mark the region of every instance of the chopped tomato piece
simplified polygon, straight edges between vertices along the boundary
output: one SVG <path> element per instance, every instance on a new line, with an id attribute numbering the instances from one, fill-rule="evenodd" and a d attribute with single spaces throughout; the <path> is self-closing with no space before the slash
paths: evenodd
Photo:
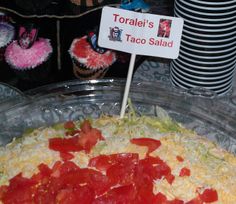
<path id="1" fill-rule="evenodd" d="M 108 169 L 106 173 L 109 179 L 114 185 L 117 184 L 127 185 L 133 182 L 134 178 L 135 178 L 135 174 L 137 166 L 136 164 L 129 162 L 128 164 L 128 162 L 124 164 L 122 163 L 118 163 L 113 165 Z"/>
<path id="2" fill-rule="evenodd" d="M 12 203 L 16 204 L 25 203 L 31 203 L 32 198 L 32 194 L 34 194 L 34 190 L 33 186 L 37 183 L 33 180 L 26 178 L 22 177 L 22 174 L 19 174 L 17 175 L 11 179 L 10 178 L 10 183 L 7 189 L 4 189 L 5 192 L 3 194 L 1 198 L 1 199 L 3 202 L 4 203 Z"/>
<path id="3" fill-rule="evenodd" d="M 80 128 L 82 132 L 87 133 L 90 131 L 91 131 L 92 127 L 90 122 L 88 121 L 90 120 L 84 120 L 82 124 L 81 122 Z"/>
<path id="4" fill-rule="evenodd" d="M 69 138 L 53 138 L 49 139 L 49 148 L 55 151 L 64 152 L 74 152 L 83 150 L 83 148 L 78 142 L 78 138 L 76 135 L 75 137 Z"/>
<path id="5" fill-rule="evenodd" d="M 95 146 L 98 141 L 100 140 L 104 140 L 103 135 L 102 137 L 101 131 L 95 128 L 93 128 L 88 120 L 86 120 L 81 124 L 80 129 L 81 127 L 81 131 L 78 142 L 83 148 L 84 151 L 85 149 L 85 152 L 89 153 L 93 146 Z"/>
<path id="6" fill-rule="evenodd" d="M 41 175 L 45 177 L 49 177 L 51 175 L 52 171 L 46 164 L 41 163 L 38 167 L 39 170 Z"/>
<path id="7" fill-rule="evenodd" d="M 1 201 L 4 197 L 4 196 L 8 189 L 8 186 L 4 185 L 2 186 L 0 186 L 0 199 Z"/>
<path id="8" fill-rule="evenodd" d="M 197 198 L 195 198 L 185 203 L 188 204 L 203 204 L 203 203 L 198 196 Z"/>
<path id="9" fill-rule="evenodd" d="M 163 204 L 167 203 L 167 197 L 163 194 L 159 192 L 159 193 L 156 194 L 155 197 L 154 203 Z"/>
<path id="10" fill-rule="evenodd" d="M 184 204 L 184 201 L 177 199 L 172 200 L 168 200 L 166 196 L 160 192 L 159 193 L 155 195 L 154 203 L 157 204 Z"/>
<path id="11" fill-rule="evenodd" d="M 128 204 L 135 203 L 136 192 L 135 187 L 131 184 L 129 185 L 128 185 L 116 187 L 108 191 L 107 194 L 106 194 L 102 196 L 97 198 L 93 204 L 99 204 L 116 203 L 124 204 L 126 203 Z"/>
<path id="12" fill-rule="evenodd" d="M 21 173 L 17 175 L 11 179 L 10 179 L 9 183 L 10 181 L 10 185 L 11 189 L 13 189 L 25 187 L 30 187 L 34 185 L 35 183 L 36 185 L 36 182 L 30 179 L 26 178 L 23 177 Z"/>
<path id="13" fill-rule="evenodd" d="M 189 169 L 185 167 L 181 169 L 179 175 L 180 177 L 189 176 L 190 176 L 190 169 Z"/>
<path id="14" fill-rule="evenodd" d="M 140 161 L 144 164 L 146 164 L 144 163 L 151 165 L 158 164 L 162 164 L 165 162 L 158 157 L 159 156 L 155 157 L 148 156 L 144 159 Z"/>
<path id="15" fill-rule="evenodd" d="M 63 158 L 61 159 L 65 161 L 70 160 L 74 158 L 74 155 L 70 153 L 66 152 L 60 152 L 60 157 Z"/>
<path id="16" fill-rule="evenodd" d="M 86 132 L 81 132 L 79 138 L 78 142 L 80 146 L 82 146 L 83 150 L 84 149 L 88 154 L 94 145 L 95 146 L 98 141 L 100 140 L 104 140 L 103 135 L 102 137 L 101 131 L 95 128 L 92 128 L 90 131 Z"/>
<path id="17" fill-rule="evenodd" d="M 88 182 L 89 186 L 93 189 L 97 197 L 98 196 L 99 196 L 103 194 L 107 191 L 109 190 L 112 185 L 112 184 L 109 179 L 108 177 L 97 171 L 93 171 L 93 174 L 89 173 L 89 177 Z"/>
<path id="18" fill-rule="evenodd" d="M 61 161 L 56 161 L 58 162 L 55 162 L 52 168 L 52 174 L 50 174 L 54 177 L 59 177 L 60 175 L 60 170 L 62 163 Z"/>
<path id="19" fill-rule="evenodd" d="M 113 165 L 117 163 L 121 163 L 126 164 L 127 162 L 138 163 L 139 155 L 135 153 L 122 153 L 118 154 L 106 155 L 101 155 L 90 159 L 88 166 L 93 167 L 94 167 L 99 170 L 104 171 L 105 171 Z"/>
<path id="20" fill-rule="evenodd" d="M 179 162 L 183 162 L 184 161 L 183 157 L 179 156 L 176 156 L 176 158 Z"/>
<path id="21" fill-rule="evenodd" d="M 165 163 L 158 165 L 154 167 L 156 171 L 155 174 L 155 178 L 158 179 L 162 178 L 162 176 L 169 176 L 171 174 L 171 170 L 169 166 Z"/>
<path id="22" fill-rule="evenodd" d="M 81 203 L 86 204 L 90 204 L 93 202 L 94 198 L 94 194 L 93 190 L 86 185 L 82 186 L 79 186 L 72 188 L 63 189 L 58 192 L 56 196 L 56 202 L 54 203 L 61 204 L 76 204 Z"/>
<path id="23" fill-rule="evenodd" d="M 66 161 L 60 165 L 59 170 L 61 175 L 68 174 L 66 173 L 73 172 L 81 169 L 73 162 L 71 161 Z"/>
<path id="24" fill-rule="evenodd" d="M 133 184 L 129 184 L 131 185 L 122 186 L 114 188 L 111 190 L 107 192 L 108 196 L 112 196 L 118 198 L 118 200 L 134 200 L 136 195 L 136 191 L 134 186 Z"/>
<path id="25" fill-rule="evenodd" d="M 206 189 L 202 192 L 204 193 L 199 194 L 200 199 L 204 202 L 208 203 L 217 201 L 218 199 L 218 195 L 216 190 L 214 189 Z"/>
<path id="26" fill-rule="evenodd" d="M 172 184 L 175 178 L 175 176 L 174 175 L 170 173 L 170 174 L 165 175 L 165 178 L 169 184 Z"/>
<path id="27" fill-rule="evenodd" d="M 65 129 L 69 129 L 70 130 L 75 129 L 76 126 L 75 125 L 73 121 L 68 121 L 64 123 L 64 127 Z"/>
<path id="28" fill-rule="evenodd" d="M 71 130 L 67 132 L 66 131 L 66 135 L 70 135 L 74 137 L 68 138 L 53 138 L 49 139 L 49 148 L 55 151 L 59 151 L 63 160 L 69 160 L 73 158 L 73 155 L 69 154 L 69 152 L 76 152 L 80 151 L 85 150 L 86 153 L 89 153 L 93 146 L 95 146 L 98 141 L 100 140 L 104 140 L 103 135 L 102 137 L 101 131 L 95 128 L 92 128 L 90 122 L 86 119 L 81 125 L 81 131 L 79 130 L 70 129 L 70 128 L 74 127 L 74 123 L 71 121 L 67 121 L 69 122 L 65 123 L 65 127 Z"/>
<path id="29" fill-rule="evenodd" d="M 111 161 L 110 156 L 106 155 L 101 155 L 90 159 L 88 166 L 93 167 L 94 167 L 99 170 L 101 171 L 105 171 L 114 164 Z"/>
<path id="30" fill-rule="evenodd" d="M 131 143 L 141 146 L 146 146 L 148 149 L 147 155 L 148 155 L 152 152 L 156 150 L 161 144 L 162 143 L 158 140 L 157 140 L 150 138 L 134 138 L 130 140 Z"/>
<path id="31" fill-rule="evenodd" d="M 184 204 L 184 201 L 177 199 L 173 199 L 175 200 L 168 201 L 168 204 Z"/>

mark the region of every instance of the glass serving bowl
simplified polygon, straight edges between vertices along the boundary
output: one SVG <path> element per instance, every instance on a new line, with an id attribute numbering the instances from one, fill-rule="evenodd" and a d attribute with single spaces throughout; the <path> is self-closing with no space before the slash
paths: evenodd
<path id="1" fill-rule="evenodd" d="M 23 93 L 18 89 L 8 84 L 1 82 L 0 83 L 0 103 L 2 103 L 10 99 L 18 97 L 19 99 L 21 95 L 22 97 L 23 95 Z"/>
<path id="2" fill-rule="evenodd" d="M 88 117 L 98 117 L 103 114 L 115 115 L 119 115 L 122 103 L 125 80 L 113 79 L 105 79 L 101 80 L 82 81 L 76 80 L 53 84 L 27 91 L 21 100 L 11 101 L 11 106 L 4 104 L 0 104 L 0 144 L 4 145 L 10 142 L 13 138 L 19 136 L 28 129 L 51 125 L 55 123 L 71 120 L 76 120 Z M 204 136 L 216 142 L 221 146 L 232 153 L 236 154 L 236 117 L 235 110 L 208 93 L 203 96 L 198 94 L 196 95 L 197 92 L 181 90 L 159 82 L 152 83 L 146 82 L 137 82 L 133 81 L 131 87 L 129 96 L 135 109 L 137 114 L 141 114 L 158 116 L 164 113 L 163 109 L 176 121 Z"/>

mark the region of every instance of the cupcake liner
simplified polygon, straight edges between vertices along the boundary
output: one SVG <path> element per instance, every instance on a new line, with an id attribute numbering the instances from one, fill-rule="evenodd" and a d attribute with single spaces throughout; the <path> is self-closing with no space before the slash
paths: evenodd
<path id="1" fill-rule="evenodd" d="M 96 68 L 93 67 L 93 68 L 88 67 L 84 64 L 79 62 L 74 58 L 72 58 L 72 62 L 77 66 L 80 67 L 80 70 L 86 72 L 91 72 L 95 71 L 104 70 L 104 68 L 106 68 L 109 66 L 105 66 Z"/>
<path id="2" fill-rule="evenodd" d="M 14 72 L 18 78 L 24 81 L 33 82 L 38 82 L 43 84 L 49 80 L 49 78 L 51 71 L 51 61 L 50 56 L 45 62 L 39 65 L 33 69 L 26 69 L 22 70 L 20 69 L 16 69 L 13 67 L 11 67 Z"/>
<path id="3" fill-rule="evenodd" d="M 108 67 L 106 68 L 101 68 L 94 70 L 85 68 L 83 64 L 73 63 L 73 72 L 76 77 L 82 80 L 83 80 L 100 79 L 104 77 L 109 68 Z"/>

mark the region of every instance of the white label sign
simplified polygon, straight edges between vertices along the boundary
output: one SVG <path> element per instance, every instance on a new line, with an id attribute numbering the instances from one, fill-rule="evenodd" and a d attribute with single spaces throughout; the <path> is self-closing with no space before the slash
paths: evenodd
<path id="1" fill-rule="evenodd" d="M 99 32 L 98 46 L 111 49 L 135 54 L 175 59 L 178 57 L 181 38 L 182 31 L 183 27 L 183 19 L 174 17 L 140 13 L 111 7 L 103 7 L 100 26 Z"/>

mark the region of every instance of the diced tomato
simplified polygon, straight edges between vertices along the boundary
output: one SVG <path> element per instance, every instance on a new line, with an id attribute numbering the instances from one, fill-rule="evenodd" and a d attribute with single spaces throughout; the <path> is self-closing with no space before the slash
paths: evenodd
<path id="1" fill-rule="evenodd" d="M 135 202 L 136 192 L 135 187 L 132 184 L 128 185 L 116 187 L 107 192 L 108 193 L 102 196 L 97 198 L 93 204 L 106 204 L 110 203 L 123 204 L 133 204 L 137 202 Z"/>
<path id="2" fill-rule="evenodd" d="M 197 198 L 195 198 L 185 203 L 188 204 L 203 204 L 203 203 L 198 196 Z"/>
<path id="3" fill-rule="evenodd" d="M 98 141 L 100 140 L 104 140 L 103 135 L 102 137 L 101 131 L 95 128 L 92 128 L 90 131 L 86 132 L 81 132 L 79 138 L 79 140 L 78 140 L 80 147 L 81 145 L 83 149 L 88 153 L 89 153 L 93 146 L 95 146 Z"/>
<path id="4" fill-rule="evenodd" d="M 114 188 L 111 190 L 107 192 L 108 197 L 109 196 L 112 196 L 118 198 L 118 200 L 130 200 L 130 201 L 135 199 L 136 193 L 136 192 L 135 188 L 133 184 L 129 184 L 131 185 L 122 186 Z"/>
<path id="5" fill-rule="evenodd" d="M 165 162 L 158 157 L 159 156 L 155 157 L 148 156 L 142 160 L 141 161 L 142 164 L 154 165 L 155 164 L 162 164 Z"/>
<path id="6" fill-rule="evenodd" d="M 186 176 L 190 176 L 190 169 L 189 169 L 185 167 L 183 167 L 180 171 L 179 176 L 182 177 Z"/>
<path id="7" fill-rule="evenodd" d="M 155 196 L 154 204 L 166 204 L 167 202 L 167 197 L 163 194 L 159 192 L 159 194 L 158 192 Z"/>
<path id="8" fill-rule="evenodd" d="M 23 177 L 21 173 L 17 175 L 16 176 L 9 180 L 10 186 L 11 189 L 15 189 L 24 187 L 27 188 L 32 186 L 36 184 L 36 182 L 30 179 L 26 178 Z"/>
<path id="9" fill-rule="evenodd" d="M 184 204 L 184 201 L 177 199 L 172 200 L 168 200 L 166 196 L 160 192 L 159 193 L 155 195 L 155 198 L 153 203 L 156 204 Z"/>
<path id="10" fill-rule="evenodd" d="M 174 175 L 170 173 L 170 174 L 165 175 L 165 178 L 169 184 L 172 184 L 175 178 L 175 176 Z"/>
<path id="11" fill-rule="evenodd" d="M 76 204 L 81 203 L 86 204 L 90 204 L 93 202 L 94 198 L 94 193 L 92 189 L 86 185 L 82 186 L 78 186 L 74 188 L 69 188 L 60 190 L 57 194 L 56 197 L 56 202 L 54 203 L 61 204 Z"/>
<path id="12" fill-rule="evenodd" d="M 19 174 L 17 175 L 11 179 L 10 178 L 10 183 L 7 189 L 3 194 L 1 199 L 3 202 L 4 203 L 9 203 L 19 204 L 32 203 L 32 194 L 34 194 L 34 188 L 33 188 L 36 184 L 37 183 L 33 180 L 26 178 L 25 178 L 21 176 L 23 175 Z"/>
<path id="13" fill-rule="evenodd" d="M 150 138 L 134 138 L 129 141 L 133 144 L 135 144 L 141 146 L 146 146 L 148 149 L 147 155 L 148 155 L 152 152 L 156 150 L 161 144 L 162 143 L 158 140 L 157 140 Z"/>
<path id="14" fill-rule="evenodd" d="M 113 165 L 117 163 L 121 163 L 125 164 L 128 162 L 134 163 L 138 163 L 139 157 L 139 155 L 134 153 L 122 153 L 118 154 L 106 155 L 101 155 L 90 159 L 88 166 L 93 167 L 101 171 L 105 171 Z"/>
<path id="15" fill-rule="evenodd" d="M 92 127 L 90 122 L 88 121 L 90 120 L 84 120 L 82 124 L 81 122 L 80 128 L 82 132 L 87 133 L 91 131 Z"/>
<path id="16" fill-rule="evenodd" d="M 65 162 L 61 164 L 59 168 L 60 174 L 61 175 L 68 174 L 66 173 L 73 172 L 81 169 L 73 162 L 71 161 L 65 161 Z"/>
<path id="17" fill-rule="evenodd" d="M 119 154 L 114 154 L 110 155 L 110 156 L 112 163 L 121 163 L 125 164 L 128 163 L 133 163 L 137 164 L 139 160 L 139 154 L 135 153 L 117 153 Z"/>
<path id="18" fill-rule="evenodd" d="M 4 185 L 2 186 L 0 186 L 0 199 L 1 201 L 4 197 L 4 194 L 7 192 L 8 188 L 8 186 Z"/>
<path id="19" fill-rule="evenodd" d="M 67 129 L 71 130 L 75 129 L 76 126 L 75 125 L 73 121 L 68 121 L 64 123 L 64 128 Z"/>
<path id="20" fill-rule="evenodd" d="M 204 193 L 199 194 L 200 199 L 204 202 L 208 203 L 217 201 L 218 199 L 218 195 L 216 190 L 214 189 L 206 189 L 202 192 Z"/>
<path id="21" fill-rule="evenodd" d="M 155 169 L 155 179 L 161 179 L 163 177 L 169 176 L 171 174 L 171 170 L 169 166 L 165 163 L 158 165 L 154 167 Z"/>
<path id="22" fill-rule="evenodd" d="M 63 158 L 61 159 L 65 161 L 70 160 L 74 158 L 74 155 L 68 152 L 60 152 L 60 157 Z"/>
<path id="23" fill-rule="evenodd" d="M 113 162 L 112 164 L 110 156 L 106 155 L 101 155 L 90 159 L 88 166 L 93 167 L 94 167 L 99 170 L 101 171 L 105 171 L 113 165 Z"/>
<path id="24" fill-rule="evenodd" d="M 128 162 L 124 164 L 122 163 L 118 163 L 113 165 L 108 169 L 107 170 L 106 174 L 111 182 L 112 183 L 115 185 L 116 184 L 127 185 L 133 182 L 134 178 L 135 178 L 135 174 L 137 166 L 136 164 L 129 162 Z"/>
<path id="25" fill-rule="evenodd" d="M 75 126 L 73 122 L 71 121 L 67 121 L 69 122 L 65 123 L 65 127 L 72 131 L 70 131 L 66 132 L 66 135 L 70 135 L 74 137 L 66 138 L 53 138 L 49 139 L 49 148 L 55 151 L 59 151 L 63 160 L 69 160 L 73 158 L 73 156 L 68 152 L 76 152 L 80 151 L 85 150 L 86 153 L 89 153 L 93 146 L 95 146 L 98 141 L 100 140 L 104 140 L 103 135 L 102 137 L 101 131 L 95 128 L 92 128 L 90 122 L 86 119 L 81 125 L 81 131 L 72 129 L 70 128 L 76 128 L 73 126 Z"/>
<path id="26" fill-rule="evenodd" d="M 75 137 L 69 138 L 53 138 L 49 139 L 49 148 L 55 151 L 64 152 L 74 152 L 83 150 L 83 148 L 78 142 L 78 138 L 76 135 Z"/>
<path id="27" fill-rule="evenodd" d="M 80 129 L 81 127 L 81 131 L 78 142 L 79 142 L 80 146 L 82 146 L 85 151 L 85 152 L 89 153 L 93 146 L 95 146 L 98 141 L 100 140 L 104 140 L 103 135 L 102 137 L 101 131 L 95 128 L 93 128 L 88 120 L 86 120 L 81 124 Z"/>
<path id="28" fill-rule="evenodd" d="M 52 171 L 46 164 L 41 163 L 38 167 L 39 170 L 41 175 L 44 177 L 49 177 L 51 175 Z"/>
<path id="29" fill-rule="evenodd" d="M 173 199 L 175 200 L 168 201 L 168 204 L 184 204 L 184 201 L 177 199 Z"/>
<path id="30" fill-rule="evenodd" d="M 34 192 L 34 197 L 32 199 L 34 200 L 30 203 L 36 203 L 34 204 L 43 203 L 55 203 L 55 198 L 56 194 L 54 190 L 53 192 L 48 191 L 48 184 L 49 186 L 48 182 L 44 184 L 40 184 L 37 188 L 35 194 Z"/>
<path id="31" fill-rule="evenodd" d="M 183 162 L 184 161 L 183 157 L 179 156 L 176 156 L 176 158 L 179 162 Z"/>
<path id="32" fill-rule="evenodd" d="M 143 175 L 144 175 L 151 180 L 157 179 L 161 179 L 163 176 L 171 185 L 175 178 L 171 173 L 171 170 L 169 166 L 163 161 L 158 157 L 151 157 L 149 156 L 139 162 L 139 168 L 141 168 L 142 174 Z"/>
<path id="33" fill-rule="evenodd" d="M 112 184 L 109 179 L 108 177 L 97 171 L 93 171 L 93 173 L 89 173 L 88 185 L 93 189 L 97 197 L 98 196 L 99 196 L 103 194 L 107 191 L 109 190 L 112 185 Z"/>
<path id="34" fill-rule="evenodd" d="M 51 173 L 52 177 L 59 177 L 60 175 L 60 170 L 62 163 L 61 161 L 56 161 L 58 162 L 55 162 L 52 168 L 52 175 Z"/>

